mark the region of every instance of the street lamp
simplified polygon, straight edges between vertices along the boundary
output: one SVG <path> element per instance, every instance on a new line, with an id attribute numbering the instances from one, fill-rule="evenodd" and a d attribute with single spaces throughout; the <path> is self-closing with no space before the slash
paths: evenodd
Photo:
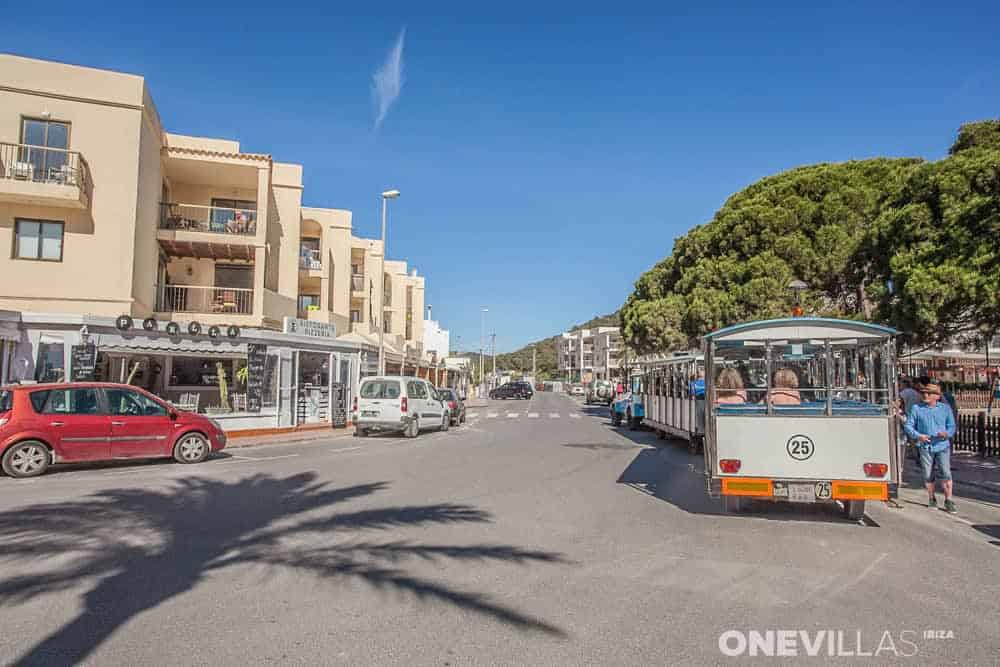
<path id="1" fill-rule="evenodd" d="M 385 314 L 384 295 L 385 297 L 385 269 L 384 265 L 387 257 L 386 238 L 387 206 L 388 200 L 398 198 L 400 194 L 399 190 L 386 190 L 382 194 L 381 239 L 382 248 L 380 304 L 379 313 L 380 320 L 379 333 L 379 375 L 385 375 L 385 354 L 384 350 Z"/>
<path id="2" fill-rule="evenodd" d="M 804 312 L 801 303 L 801 295 L 809 286 L 801 280 L 795 279 L 788 284 L 788 288 L 794 293 L 795 302 L 791 312 L 793 317 L 801 317 Z"/>

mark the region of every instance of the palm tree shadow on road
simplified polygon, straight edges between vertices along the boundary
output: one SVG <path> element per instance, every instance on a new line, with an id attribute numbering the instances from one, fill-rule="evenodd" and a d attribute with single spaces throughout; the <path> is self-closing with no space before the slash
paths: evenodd
<path id="1" fill-rule="evenodd" d="M 81 613 L 24 653 L 14 664 L 75 664 L 81 662 L 130 619 L 196 587 L 207 575 L 230 566 L 253 563 L 296 569 L 327 579 L 349 578 L 364 581 L 377 590 L 393 590 L 415 596 L 419 600 L 438 601 L 493 618 L 522 630 L 563 637 L 562 629 L 491 600 L 488 594 L 458 590 L 408 573 L 399 566 L 406 559 L 488 560 L 521 563 L 567 563 L 560 554 L 505 545 L 426 545 L 400 541 L 338 543 L 334 540 L 352 532 L 434 524 L 485 523 L 493 520 L 489 514 L 468 505 L 452 504 L 386 507 L 331 513 L 333 506 L 376 493 L 389 485 L 385 481 L 336 489 L 315 481 L 315 474 L 307 473 L 281 478 L 260 474 L 233 481 L 202 478 L 185 478 L 166 490 L 129 488 L 102 491 L 78 500 L 21 507 L 0 513 L 0 561 L 41 567 L 51 558 L 50 569 L 0 578 L 0 605 L 7 606 L 44 594 L 69 590 L 88 580 L 97 580 L 83 596 Z"/>

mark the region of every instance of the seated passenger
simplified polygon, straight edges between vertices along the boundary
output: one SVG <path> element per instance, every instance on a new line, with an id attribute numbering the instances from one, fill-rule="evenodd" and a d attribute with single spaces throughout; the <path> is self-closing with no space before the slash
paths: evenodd
<path id="1" fill-rule="evenodd" d="M 716 382 L 716 404 L 739 404 L 746 403 L 747 398 L 742 378 L 738 370 L 734 368 L 725 368 L 720 372 Z"/>
<path id="2" fill-rule="evenodd" d="M 772 405 L 801 405 L 801 396 L 798 389 L 799 383 L 796 373 L 790 369 L 786 368 L 775 371 L 774 378 L 773 387 L 771 391 L 770 398 Z"/>

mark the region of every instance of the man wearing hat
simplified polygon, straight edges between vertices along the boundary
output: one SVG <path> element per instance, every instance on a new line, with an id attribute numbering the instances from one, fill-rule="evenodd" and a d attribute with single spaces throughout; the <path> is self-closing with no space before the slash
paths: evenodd
<path id="1" fill-rule="evenodd" d="M 955 507 L 952 497 L 953 486 L 950 465 L 950 438 L 954 436 L 956 428 L 954 415 L 949 405 L 941 400 L 941 390 L 939 384 L 927 383 L 921 387 L 922 402 L 913 406 L 909 414 L 904 428 L 906 432 L 917 444 L 925 484 L 929 497 L 929 507 L 937 507 L 935 492 L 935 481 L 940 479 L 945 495 L 945 510 L 951 513 L 955 513 Z M 938 472 L 935 477 L 935 466 Z"/>

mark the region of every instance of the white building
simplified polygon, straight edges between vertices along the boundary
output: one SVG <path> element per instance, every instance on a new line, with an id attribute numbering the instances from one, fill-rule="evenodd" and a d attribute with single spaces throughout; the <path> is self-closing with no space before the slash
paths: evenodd
<path id="1" fill-rule="evenodd" d="M 424 320 L 423 329 L 424 334 L 423 345 L 424 354 L 436 362 L 440 361 L 448 357 L 450 350 L 450 335 L 449 330 L 443 328 L 439 322 L 431 319 L 431 307 L 428 307 L 428 317 Z"/>
<path id="2" fill-rule="evenodd" d="M 571 381 L 588 382 L 594 379 L 605 379 L 616 375 L 620 365 L 623 346 L 619 327 L 597 327 L 592 329 L 580 329 L 561 334 L 558 348 L 558 367 Z"/>

